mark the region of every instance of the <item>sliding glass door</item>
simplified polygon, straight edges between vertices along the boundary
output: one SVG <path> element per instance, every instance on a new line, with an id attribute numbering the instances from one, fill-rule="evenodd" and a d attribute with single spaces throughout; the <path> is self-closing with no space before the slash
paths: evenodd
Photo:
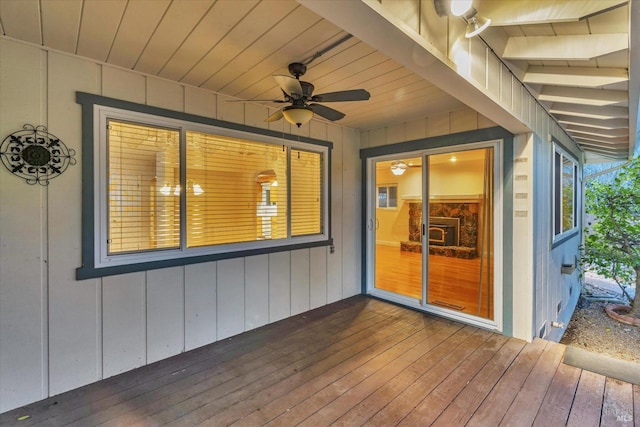
<path id="1" fill-rule="evenodd" d="M 496 301 L 495 280 L 495 237 L 496 145 L 486 144 L 473 149 L 428 151 L 408 156 L 373 160 L 370 165 L 369 212 L 369 291 L 374 295 L 457 318 L 478 318 L 494 322 Z"/>
<path id="2" fill-rule="evenodd" d="M 373 248 L 375 255 L 375 289 L 396 294 L 419 301 L 423 300 L 423 291 L 422 218 L 423 171 L 421 157 L 379 161 L 375 163 L 375 208 L 371 228 L 375 235 L 375 244 Z"/>

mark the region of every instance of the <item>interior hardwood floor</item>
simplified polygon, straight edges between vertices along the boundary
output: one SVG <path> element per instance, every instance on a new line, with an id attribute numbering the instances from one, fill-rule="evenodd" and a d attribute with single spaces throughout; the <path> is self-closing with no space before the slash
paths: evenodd
<path id="1" fill-rule="evenodd" d="M 434 255 L 429 255 L 428 284 L 428 296 L 427 301 L 432 304 L 477 316 L 492 319 L 493 315 L 493 282 L 488 280 L 487 268 L 493 267 L 486 263 L 482 266 L 484 279 L 480 290 L 480 278 L 481 258 L 465 259 Z M 418 299 L 422 299 L 422 254 L 413 252 L 401 251 L 399 247 L 387 245 L 376 245 L 376 288 L 388 291 Z"/>
<path id="2" fill-rule="evenodd" d="M 530 343 L 360 295 L 104 380 L 0 415 L 0 425 L 5 426 L 209 426 L 401 426 L 532 426 L 632 426 L 640 420 L 640 387 L 563 364 L 564 345 L 537 339 Z"/>

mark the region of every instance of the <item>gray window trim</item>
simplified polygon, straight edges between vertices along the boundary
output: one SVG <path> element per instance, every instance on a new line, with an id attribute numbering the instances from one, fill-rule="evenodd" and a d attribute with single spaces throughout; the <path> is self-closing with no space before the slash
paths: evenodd
<path id="1" fill-rule="evenodd" d="M 76 279 L 79 280 L 190 264 L 300 249 L 333 245 L 331 230 L 331 151 L 334 145 L 330 142 L 307 137 L 277 132 L 271 130 L 253 127 L 166 109 L 101 96 L 82 92 L 76 92 L 76 102 L 81 105 L 82 111 L 82 246 L 81 254 L 82 264 L 76 271 Z M 325 211 L 328 217 L 326 239 L 317 241 L 276 246 L 263 248 L 185 257 L 163 260 L 120 265 L 111 267 L 96 267 L 95 256 L 94 179 L 94 109 L 95 105 L 115 108 L 162 117 L 277 138 L 294 142 L 302 142 L 328 148 L 327 171 L 327 205 Z"/>

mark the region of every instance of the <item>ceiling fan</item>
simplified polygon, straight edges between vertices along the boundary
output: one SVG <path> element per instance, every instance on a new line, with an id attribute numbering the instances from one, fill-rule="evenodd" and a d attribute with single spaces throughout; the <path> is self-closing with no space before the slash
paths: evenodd
<path id="1" fill-rule="evenodd" d="M 298 127 L 310 121 L 314 113 L 328 120 L 333 121 L 342 119 L 346 114 L 321 104 L 325 102 L 336 102 L 369 100 L 370 96 L 369 92 L 363 89 L 357 89 L 325 93 L 313 96 L 314 85 L 299 79 L 306 73 L 307 67 L 304 63 L 289 63 L 288 70 L 293 77 L 285 75 L 273 75 L 284 95 L 284 100 L 266 100 L 271 102 L 282 103 L 291 103 L 265 119 L 266 123 L 284 119 Z"/>

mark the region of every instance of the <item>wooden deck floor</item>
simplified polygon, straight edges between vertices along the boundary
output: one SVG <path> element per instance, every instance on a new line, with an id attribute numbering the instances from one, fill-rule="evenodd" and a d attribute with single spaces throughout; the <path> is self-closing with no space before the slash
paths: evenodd
<path id="1" fill-rule="evenodd" d="M 627 426 L 640 425 L 640 387 L 575 368 L 561 363 L 565 346 L 541 340 L 527 343 L 362 296 L 358 296 L 97 383 L 0 415 L 0 425 L 149 426 L 163 425 L 180 426 L 205 425 L 218 426 L 297 425 L 446 426 L 538 425 L 543 426 Z M 16 421 L 26 414 L 31 418 Z"/>

